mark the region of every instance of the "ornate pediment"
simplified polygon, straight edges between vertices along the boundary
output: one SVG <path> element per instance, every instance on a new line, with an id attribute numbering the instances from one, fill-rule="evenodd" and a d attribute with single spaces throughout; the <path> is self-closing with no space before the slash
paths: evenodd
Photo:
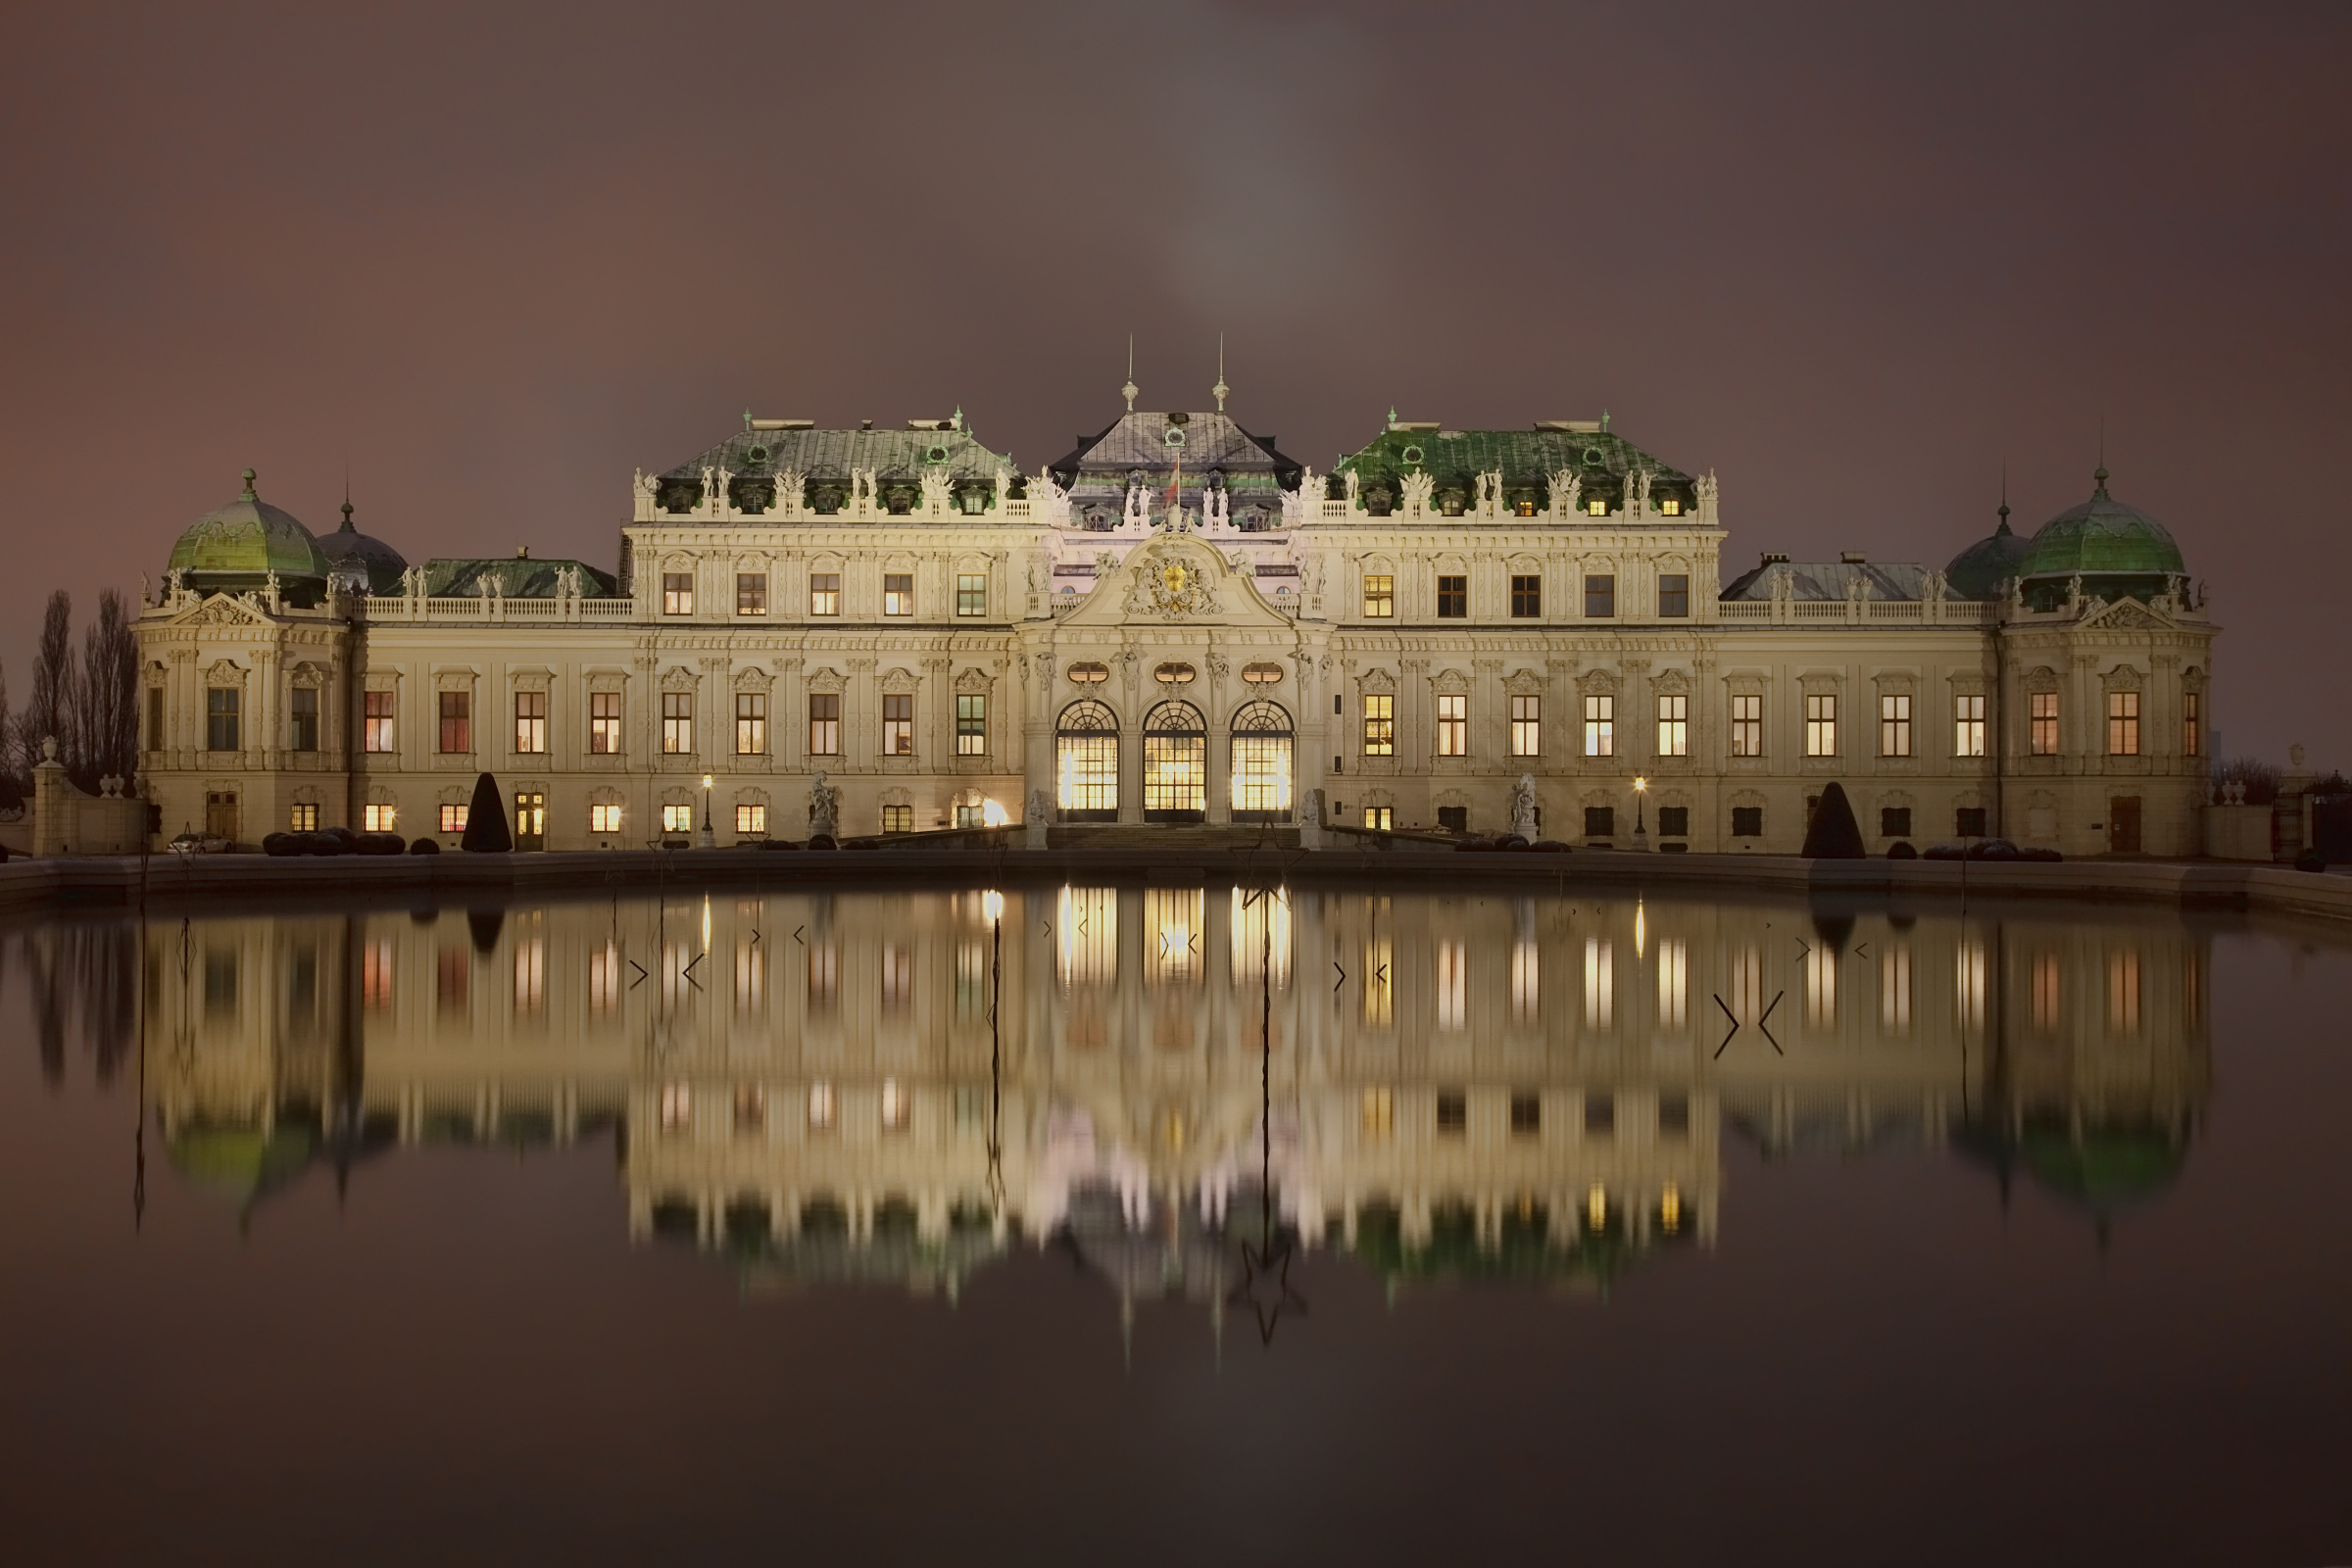
<path id="1" fill-rule="evenodd" d="M 1360 679 L 1360 687 L 1363 692 L 1374 694 L 1393 694 L 1396 690 L 1396 679 L 1385 669 L 1376 668 L 1366 672 Z"/>
<path id="2" fill-rule="evenodd" d="M 2106 672 L 2103 678 L 2104 689 L 2115 691 L 2138 691 L 2142 689 L 2143 681 L 2140 671 L 2129 664 L 2120 664 Z"/>
<path id="3" fill-rule="evenodd" d="M 1665 695 L 1688 695 L 1690 690 L 1690 680 L 1683 670 L 1670 668 L 1660 672 L 1652 678 L 1651 685 L 1654 692 Z"/>
<path id="4" fill-rule="evenodd" d="M 1618 689 L 1618 679 L 1614 673 L 1604 669 L 1595 668 L 1588 670 L 1578 677 L 1577 684 L 1581 692 L 1586 695 L 1613 695 Z"/>
<path id="5" fill-rule="evenodd" d="M 815 693 L 838 693 L 844 690 L 846 682 L 842 674 L 830 667 L 822 667 L 810 673 L 806 682 L 807 690 Z"/>
<path id="6" fill-rule="evenodd" d="M 916 689 L 918 682 L 914 674 L 903 667 L 894 666 L 884 673 L 880 681 L 880 688 L 884 693 L 897 694 L 912 693 Z"/>
<path id="7" fill-rule="evenodd" d="M 769 689 L 773 678 L 759 664 L 750 664 L 736 672 L 733 682 L 734 689 L 740 692 L 763 692 Z"/>
<path id="8" fill-rule="evenodd" d="M 993 684 L 992 678 L 977 666 L 968 666 L 955 676 L 953 684 L 955 692 L 970 694 L 987 692 Z"/>
<path id="9" fill-rule="evenodd" d="M 2087 614 L 2078 624 L 2078 629 L 2120 630 L 2171 630 L 2174 623 L 2137 600 L 2125 598 Z"/>
<path id="10" fill-rule="evenodd" d="M 1513 671 L 1504 681 L 1505 691 L 1513 696 L 1540 695 L 1547 684 L 1544 676 L 1532 670 L 1522 668 Z"/>
<path id="11" fill-rule="evenodd" d="M 1432 680 L 1433 691 L 1447 694 L 1463 694 L 1469 691 L 1471 683 L 1469 677 L 1457 669 L 1448 668 L 1438 673 Z"/>
<path id="12" fill-rule="evenodd" d="M 692 691 L 696 684 L 696 678 L 691 669 L 682 665 L 673 665 L 662 673 L 659 687 L 665 692 L 678 691 Z"/>
<path id="13" fill-rule="evenodd" d="M 270 617 L 246 601 L 223 594 L 216 595 L 184 610 L 172 617 L 172 625 L 191 625 L 267 626 L 274 624 Z"/>
<path id="14" fill-rule="evenodd" d="M 1291 622 L 1265 599 L 1255 578 L 1235 565 L 1202 540 L 1189 534 L 1161 535 L 1129 552 L 1122 563 L 1099 562 L 1095 590 L 1060 624 L 1068 628 L 1132 624 L 1202 623 L 1288 628 Z"/>
<path id="15" fill-rule="evenodd" d="M 211 685 L 224 686 L 242 683 L 246 674 L 245 670 L 229 661 L 224 659 L 215 662 L 208 670 L 206 678 Z"/>

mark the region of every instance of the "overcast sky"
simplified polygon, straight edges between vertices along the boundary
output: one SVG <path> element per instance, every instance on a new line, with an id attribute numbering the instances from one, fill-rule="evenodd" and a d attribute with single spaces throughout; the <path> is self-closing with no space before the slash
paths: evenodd
<path id="1" fill-rule="evenodd" d="M 632 468 L 672 466 L 758 415 L 891 422 L 962 409 L 977 436 L 1033 469 L 1116 415 L 1130 331 L 1145 407 L 1205 407 L 1222 330 L 1235 415 L 1321 468 L 1397 413 L 1463 426 L 1597 416 L 1668 463 L 1722 478 L 1728 580 L 1767 549 L 1941 563 L 1991 526 L 2003 475 L 2023 529 L 2086 497 L 2103 428 L 2113 490 L 2171 528 L 2225 625 L 2215 715 L 2229 749 L 2352 766 L 2352 709 L 2314 666 L 2341 662 L 2347 386 L 2352 8 L 2339 5 L 1873 5 L 869 4 L 12 7 L 0 27 L 0 437 L 10 507 L 0 655 L 21 705 L 40 598 L 159 577 L 174 534 L 259 468 L 262 494 L 325 532 L 349 473 L 361 524 L 408 553 L 572 553 L 611 566 Z"/>

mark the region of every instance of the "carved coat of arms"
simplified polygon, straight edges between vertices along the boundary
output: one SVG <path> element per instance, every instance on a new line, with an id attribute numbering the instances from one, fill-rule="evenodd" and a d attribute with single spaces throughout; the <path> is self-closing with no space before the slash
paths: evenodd
<path id="1" fill-rule="evenodd" d="M 1180 558 L 1170 557 L 1151 564 L 1145 572 L 1150 608 L 1167 618 L 1200 612 L 1215 608 L 1205 576 L 1198 566 Z"/>

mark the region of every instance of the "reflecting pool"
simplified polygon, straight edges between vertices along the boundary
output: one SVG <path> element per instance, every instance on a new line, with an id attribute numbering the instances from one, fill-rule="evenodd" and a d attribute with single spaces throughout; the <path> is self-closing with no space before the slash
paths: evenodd
<path id="1" fill-rule="evenodd" d="M 2217 917 L 2033 906 L 1752 904 L 1208 883 L 599 898 L 542 904 L 78 913 L 0 930 L 0 1522 L 12 1560 L 671 1560 L 719 1552 L 1377 1561 L 1546 1554 L 1603 1561 L 2320 1562 L 2352 1556 L 2352 1354 L 2347 947 L 2334 937 Z"/>

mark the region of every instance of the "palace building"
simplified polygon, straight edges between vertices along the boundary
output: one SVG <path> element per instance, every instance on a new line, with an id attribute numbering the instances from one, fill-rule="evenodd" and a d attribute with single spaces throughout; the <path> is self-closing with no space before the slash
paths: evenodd
<path id="1" fill-rule="evenodd" d="M 1675 468 L 1597 421 L 1542 420 L 1523 430 L 1461 430 L 1396 419 L 1322 475 L 1228 416 L 1221 380 L 1210 412 L 1124 412 L 1054 464 L 1025 475 L 953 416 L 880 430 L 757 418 L 686 463 L 636 478 L 612 565 L 531 556 L 408 560 L 352 525 L 318 535 L 247 487 L 185 530 L 141 618 L 143 788 L 169 836 L 186 830 L 248 845 L 271 831 L 339 826 L 456 840 L 482 771 L 495 774 L 523 851 L 694 843 L 841 837 L 1029 824 L 1028 843 L 1116 843 L 1124 830 L 1300 835 L 1309 846 L 1385 830 L 1525 831 L 1577 846 L 1793 854 L 1824 787 L 1842 783 L 1873 851 L 1992 834 L 2072 854 L 2198 854 L 2213 627 L 2168 532 L 2106 487 L 2027 537 L 2001 525 L 1943 565 L 1775 556 L 1725 580 L 1723 502 L 1713 473 Z"/>

